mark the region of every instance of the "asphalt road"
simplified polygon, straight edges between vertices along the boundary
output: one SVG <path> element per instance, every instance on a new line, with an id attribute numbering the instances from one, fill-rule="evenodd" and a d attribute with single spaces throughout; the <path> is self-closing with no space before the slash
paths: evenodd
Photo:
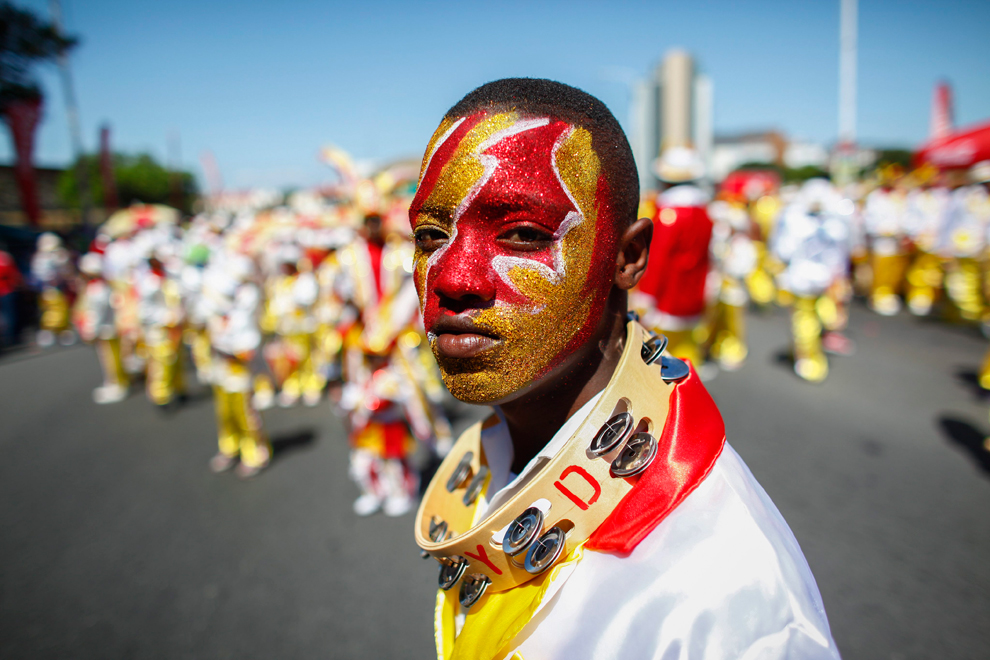
<path id="1" fill-rule="evenodd" d="M 206 391 L 194 390 L 192 400 L 174 415 L 164 417 L 138 393 L 119 405 L 95 406 L 89 395 L 99 376 L 93 351 L 78 347 L 0 356 L 0 658 L 431 658 L 433 646 L 431 624 L 437 570 L 419 558 L 411 534 L 412 517 L 358 519 L 349 508 L 358 491 L 346 478 L 346 437 L 327 406 L 267 411 L 264 421 L 277 449 L 272 468 L 250 482 L 208 472 L 207 461 L 215 451 L 212 403 Z M 845 659 L 986 658 L 990 647 L 990 455 L 982 450 L 990 402 L 975 386 L 975 373 L 988 343 L 973 331 L 902 317 L 886 319 L 856 308 L 849 333 L 859 343 L 856 356 L 833 359 L 830 379 L 819 387 L 797 380 L 787 363 L 788 325 L 784 311 L 750 316 L 751 357 L 742 370 L 718 376 L 709 386 L 725 417 L 729 438 L 789 521 L 818 580 L 836 640 Z"/>

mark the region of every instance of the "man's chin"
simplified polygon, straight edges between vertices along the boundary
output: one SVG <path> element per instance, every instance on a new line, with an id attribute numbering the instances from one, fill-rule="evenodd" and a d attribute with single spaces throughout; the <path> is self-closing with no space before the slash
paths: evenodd
<path id="1" fill-rule="evenodd" d="M 525 386 L 526 382 L 518 382 L 519 376 L 513 377 L 510 370 L 491 364 L 479 364 L 480 360 L 442 360 L 440 364 L 441 374 L 445 385 L 452 395 L 459 400 L 468 403 L 482 405 L 496 404 L 512 397 L 513 393 Z"/>

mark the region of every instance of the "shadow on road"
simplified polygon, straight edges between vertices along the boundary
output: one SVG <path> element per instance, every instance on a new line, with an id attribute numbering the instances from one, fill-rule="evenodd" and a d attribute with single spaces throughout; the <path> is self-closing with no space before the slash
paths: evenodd
<path id="1" fill-rule="evenodd" d="M 990 391 L 984 389 L 980 384 L 978 371 L 970 365 L 964 366 L 957 366 L 954 372 L 955 378 L 970 391 L 976 401 L 983 402 L 990 400 Z"/>
<path id="2" fill-rule="evenodd" d="M 977 465 L 985 473 L 990 475 L 990 453 L 984 447 L 985 434 L 967 421 L 959 418 L 943 415 L 938 418 L 939 427 L 948 440 L 966 450 Z"/>
<path id="3" fill-rule="evenodd" d="M 184 403 L 184 407 L 193 407 L 206 402 L 212 402 L 213 398 L 213 390 L 208 386 L 190 388 L 185 395 L 183 403 Z"/>
<path id="4" fill-rule="evenodd" d="M 303 429 L 280 434 L 271 438 L 271 442 L 273 453 L 273 460 L 277 460 L 285 454 L 298 449 L 307 447 L 311 445 L 315 442 L 317 435 L 314 429 Z"/>

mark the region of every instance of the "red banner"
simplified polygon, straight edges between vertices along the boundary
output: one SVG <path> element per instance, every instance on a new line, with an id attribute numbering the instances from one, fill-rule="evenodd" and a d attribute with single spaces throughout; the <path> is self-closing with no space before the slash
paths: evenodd
<path id="1" fill-rule="evenodd" d="M 41 217 L 41 210 L 38 197 L 37 182 L 33 165 L 33 154 L 35 130 L 40 119 L 43 102 L 40 96 L 33 99 L 12 100 L 5 109 L 5 117 L 12 134 L 16 151 L 15 174 L 21 196 L 22 206 L 31 225 L 37 225 Z"/>

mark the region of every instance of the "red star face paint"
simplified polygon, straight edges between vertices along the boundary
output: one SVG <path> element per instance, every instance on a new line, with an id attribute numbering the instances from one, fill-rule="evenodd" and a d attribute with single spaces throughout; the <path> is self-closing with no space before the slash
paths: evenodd
<path id="1" fill-rule="evenodd" d="M 589 339 L 599 321 L 613 278 L 617 234 L 599 161 L 588 130 L 546 117 L 527 117 L 515 112 L 492 114 L 481 112 L 468 117 L 444 120 L 428 146 L 418 189 L 410 210 L 416 240 L 415 277 L 428 336 L 446 385 L 457 398 L 476 403 L 500 402 L 541 377 Z"/>

